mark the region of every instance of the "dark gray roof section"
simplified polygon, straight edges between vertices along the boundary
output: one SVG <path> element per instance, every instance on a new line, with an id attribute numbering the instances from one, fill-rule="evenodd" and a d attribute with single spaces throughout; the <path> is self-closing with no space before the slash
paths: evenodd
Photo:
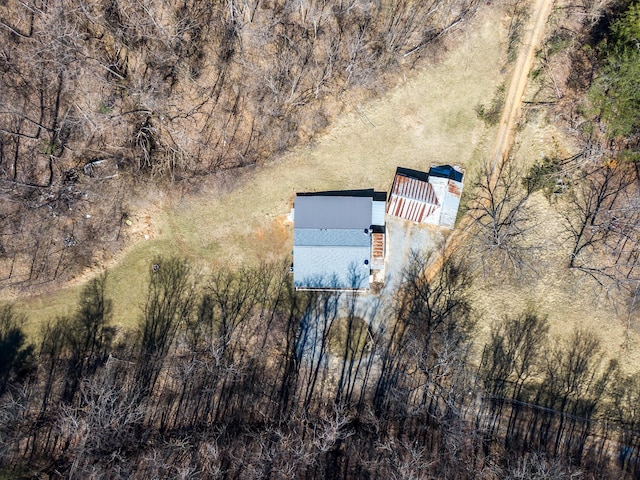
<path id="1" fill-rule="evenodd" d="M 446 178 L 451 179 L 458 182 L 462 182 L 463 173 L 457 170 L 449 165 L 443 165 L 439 166 L 434 166 L 430 168 L 429 175 L 437 177 Z"/>
<path id="2" fill-rule="evenodd" d="M 297 194 L 295 201 L 295 228 L 326 229 L 362 229 L 370 227 L 372 219 L 372 196 L 355 197 L 351 196 L 316 195 L 305 195 Z"/>
<path id="3" fill-rule="evenodd" d="M 413 178 L 426 182 L 428 179 L 429 174 L 424 172 L 402 167 L 397 167 L 396 172 L 396 176 L 401 175 L 406 177 Z"/>
<path id="4" fill-rule="evenodd" d="M 383 192 L 375 191 L 373 193 L 373 198 L 374 202 L 386 202 L 387 198 L 387 192 Z"/>
<path id="5" fill-rule="evenodd" d="M 330 191 L 308 192 L 301 192 L 296 194 L 299 196 L 331 196 L 354 197 L 372 197 L 376 201 L 386 201 L 386 192 L 376 191 L 373 189 L 354 189 L 352 190 L 334 190 Z"/>

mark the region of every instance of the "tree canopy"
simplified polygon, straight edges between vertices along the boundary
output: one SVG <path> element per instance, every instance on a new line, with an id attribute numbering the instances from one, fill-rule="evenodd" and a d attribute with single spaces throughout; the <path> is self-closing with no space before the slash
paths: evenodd
<path id="1" fill-rule="evenodd" d="M 602 43 L 600 48 L 604 56 L 604 63 L 590 91 L 590 99 L 598 116 L 603 123 L 606 135 L 611 140 L 622 140 L 622 150 L 635 161 L 640 160 L 639 142 L 640 138 L 640 2 L 634 2 L 618 20 L 612 24 L 609 38 Z"/>

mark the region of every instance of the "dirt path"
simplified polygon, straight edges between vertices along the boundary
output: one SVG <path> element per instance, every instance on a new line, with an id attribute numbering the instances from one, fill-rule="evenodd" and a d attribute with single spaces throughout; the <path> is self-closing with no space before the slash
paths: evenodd
<path id="1" fill-rule="evenodd" d="M 551 11 L 553 0 L 535 0 L 529 21 L 528 30 L 512 74 L 512 78 L 507 92 L 491 161 L 491 167 L 494 172 L 498 171 L 502 163 L 507 160 L 514 138 L 514 128 L 520 116 L 523 97 L 533 63 L 536 49 L 540 46 L 544 36 L 545 27 Z"/>
<path id="2" fill-rule="evenodd" d="M 492 176 L 491 182 L 495 184 L 502 165 L 508 159 L 514 140 L 515 127 L 520 117 L 522 101 L 528 81 L 529 74 L 533 65 L 536 50 L 540 45 L 544 37 L 545 27 L 553 5 L 553 0 L 535 0 L 527 27 L 527 31 L 512 73 L 512 77 L 507 91 L 492 155 L 489 159 Z M 467 215 L 462 218 L 449 238 L 442 255 L 435 259 L 426 271 L 427 278 L 431 279 L 442 267 L 443 261 L 460 247 L 469 231 L 473 220 Z"/>

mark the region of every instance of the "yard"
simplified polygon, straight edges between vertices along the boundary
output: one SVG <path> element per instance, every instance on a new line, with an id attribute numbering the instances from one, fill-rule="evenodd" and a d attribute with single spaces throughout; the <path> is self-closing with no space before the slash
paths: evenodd
<path id="1" fill-rule="evenodd" d="M 491 100 L 496 84 L 502 82 L 502 28 L 497 28 L 493 12 L 485 11 L 477 15 L 469 26 L 453 40 L 451 49 L 444 59 L 426 67 L 377 100 L 348 105 L 345 113 L 320 137 L 307 146 L 297 148 L 264 166 L 241 172 L 235 171 L 205 180 L 190 188 L 171 194 L 152 194 L 132 205 L 131 245 L 110 264 L 110 293 L 115 299 L 114 320 L 118 326 L 130 328 L 136 324 L 143 299 L 144 286 L 154 257 L 161 255 L 183 255 L 193 260 L 204 272 L 220 264 L 234 265 L 288 255 L 291 251 L 292 228 L 286 221 L 295 191 L 360 188 L 389 189 L 397 165 L 418 169 L 427 168 L 430 163 L 454 163 L 467 166 L 486 157 L 494 137 L 494 129 L 488 129 L 474 111 L 474 105 Z M 34 332 L 46 319 L 69 312 L 76 300 L 80 288 L 76 285 L 47 294 L 20 299 L 18 306 L 30 315 L 29 331 Z"/>
<path id="2" fill-rule="evenodd" d="M 496 21 L 495 11 L 481 11 L 464 31 L 458 34 L 445 58 L 417 72 L 380 99 L 347 105 L 347 112 L 308 146 L 300 147 L 258 168 L 222 174 L 171 194 L 151 194 L 132 206 L 131 245 L 107 266 L 110 274 L 109 293 L 115 300 L 114 321 L 120 328 L 133 328 L 139 320 L 146 282 L 155 256 L 182 255 L 192 260 L 203 273 L 220 265 L 236 265 L 286 257 L 292 252 L 292 226 L 286 219 L 295 192 L 365 188 L 389 190 L 397 165 L 424 171 L 432 164 L 460 164 L 471 174 L 476 166 L 491 155 L 497 127 L 488 127 L 474 112 L 477 105 L 490 103 L 497 86 L 505 82 L 505 26 Z M 562 249 L 557 216 L 541 197 L 536 208 L 547 227 L 535 233 L 544 248 L 544 256 L 533 261 L 538 267 L 519 280 L 509 272 L 488 274 L 478 271 L 474 301 L 480 317 L 479 346 L 488 334 L 490 322 L 507 312 L 518 312 L 532 303 L 549 315 L 553 334 L 563 336 L 576 325 L 588 327 L 604 336 L 605 350 L 612 355 L 623 355 L 628 366 L 637 365 L 640 359 L 640 335 L 633 327 L 635 318 L 626 317 L 622 307 L 615 311 L 612 300 L 597 294 L 590 283 L 568 271 L 559 259 Z M 411 250 L 438 245 L 440 230 L 393 219 L 388 226 L 390 248 L 387 264 L 388 291 L 401 275 L 402 261 Z M 18 307 L 29 315 L 28 331 L 33 334 L 43 322 L 73 309 L 83 278 L 71 287 L 38 296 L 18 299 Z M 529 159 L 552 153 L 563 141 L 562 134 L 540 116 L 533 116 L 516 134 L 516 158 Z"/>

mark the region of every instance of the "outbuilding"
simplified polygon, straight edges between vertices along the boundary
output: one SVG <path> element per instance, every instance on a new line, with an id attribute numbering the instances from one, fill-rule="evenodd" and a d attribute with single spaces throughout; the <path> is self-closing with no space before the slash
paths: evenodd
<path id="1" fill-rule="evenodd" d="M 460 167 L 448 165 L 432 166 L 428 173 L 400 167 L 397 168 L 388 202 L 387 213 L 394 216 L 416 222 L 436 225 L 452 229 L 455 223 L 463 187 L 463 171 Z"/>

